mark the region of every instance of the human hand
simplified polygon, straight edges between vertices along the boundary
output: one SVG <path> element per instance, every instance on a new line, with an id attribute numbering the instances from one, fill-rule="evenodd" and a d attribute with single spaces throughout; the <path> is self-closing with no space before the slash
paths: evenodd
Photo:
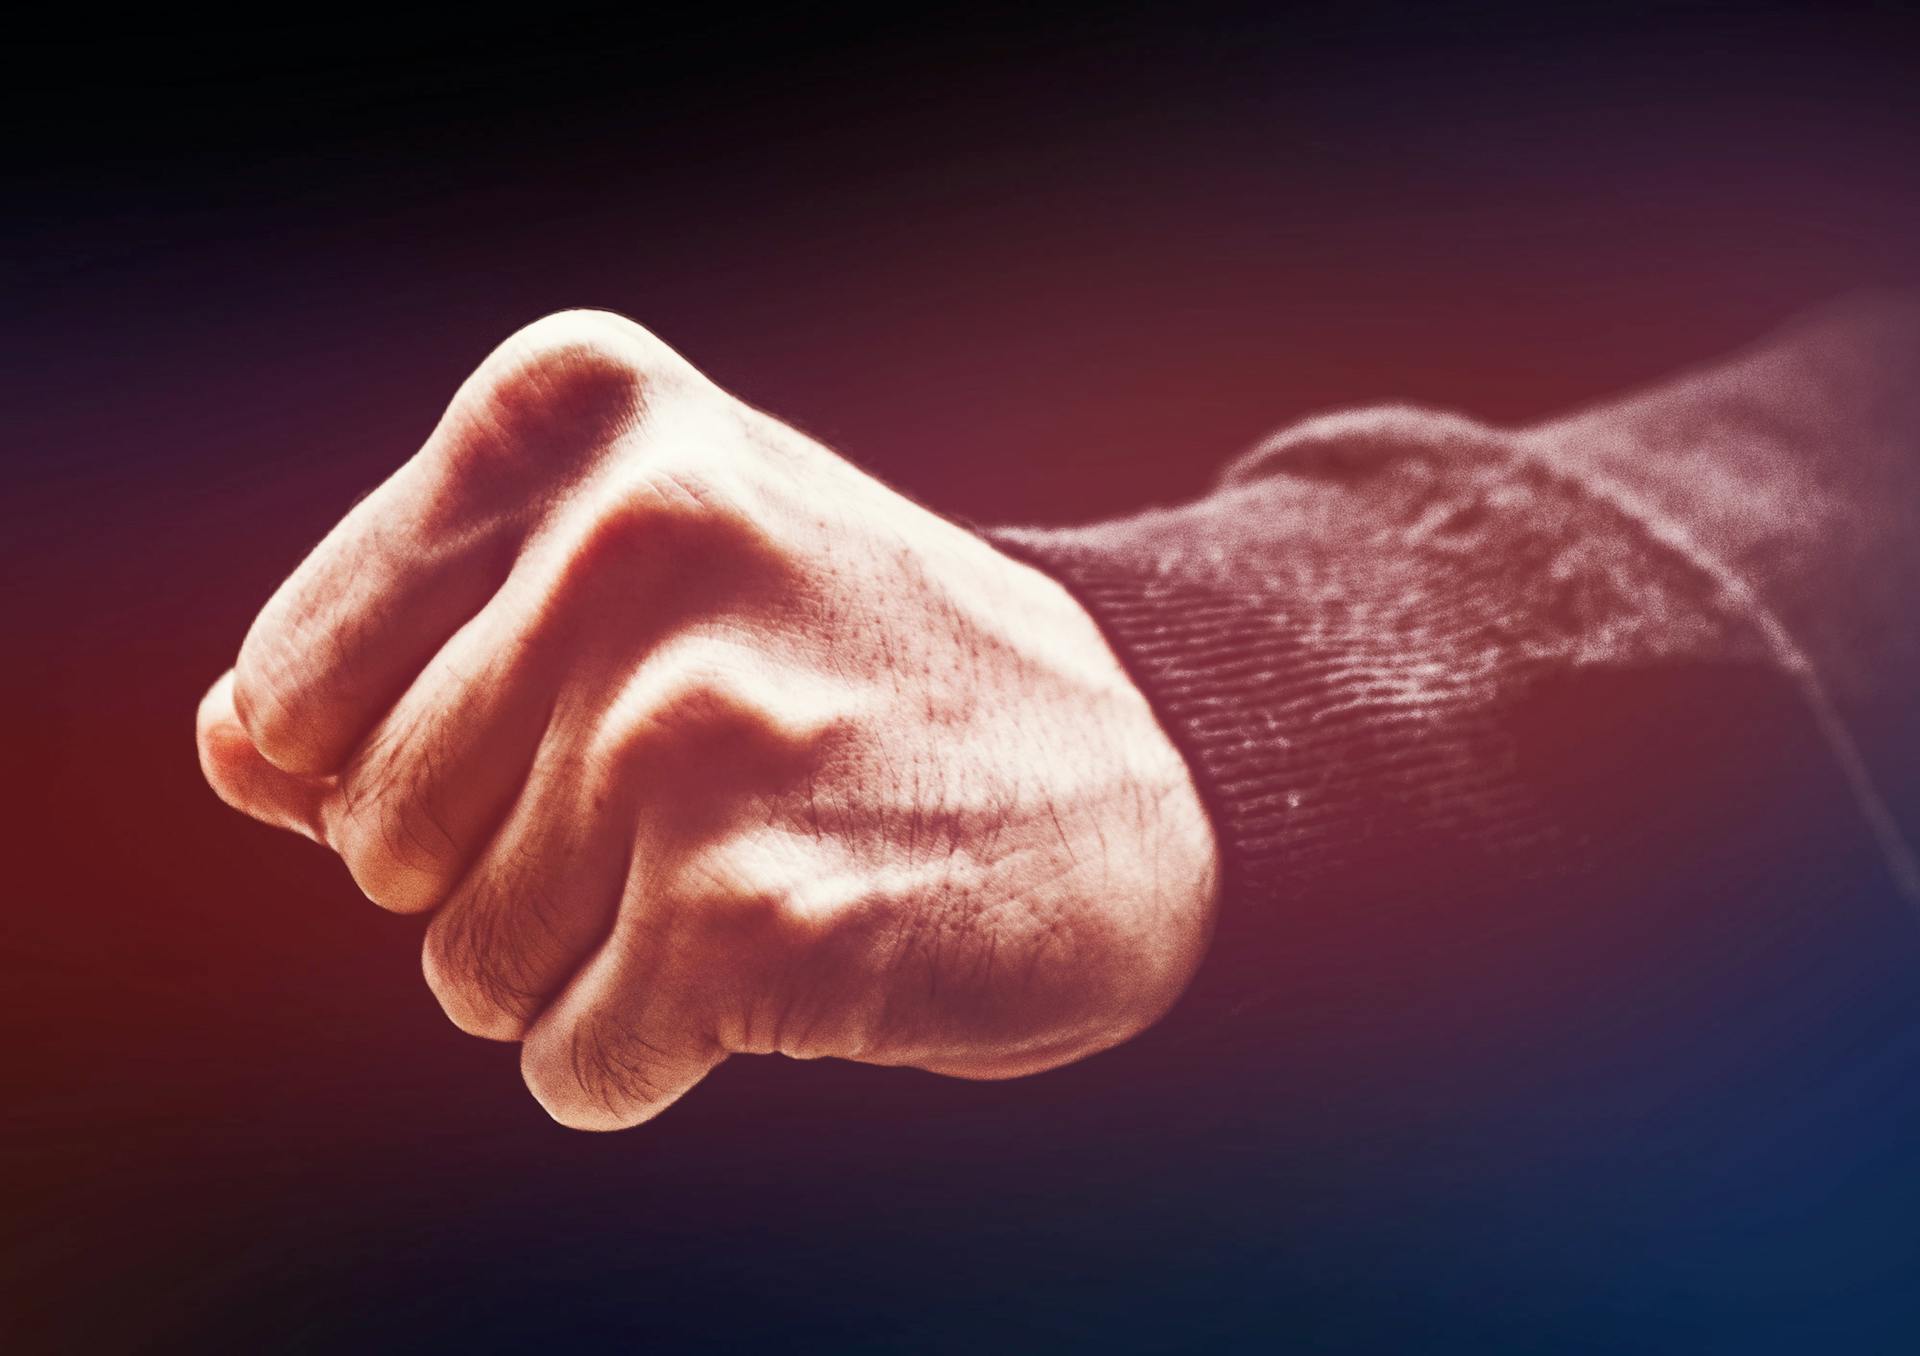
<path id="1" fill-rule="evenodd" d="M 423 950 L 427 983 L 457 1027 L 521 1043 L 524 1079 L 544 1108 L 570 1127 L 612 1129 L 651 1118 L 732 1052 L 830 1056 L 986 1079 L 1038 1072 L 1124 1041 L 1160 1017 L 1192 976 L 1210 931 L 1217 849 L 1186 766 L 1086 612 L 1055 582 L 887 488 L 820 445 L 723 393 L 642 328 L 612 315 L 576 311 L 537 322 L 506 342 L 463 386 L 425 447 L 343 520 L 273 596 L 198 713 L 201 766 L 224 801 L 260 819 L 305 833 L 338 853 L 367 897 L 395 912 L 433 911 Z"/>

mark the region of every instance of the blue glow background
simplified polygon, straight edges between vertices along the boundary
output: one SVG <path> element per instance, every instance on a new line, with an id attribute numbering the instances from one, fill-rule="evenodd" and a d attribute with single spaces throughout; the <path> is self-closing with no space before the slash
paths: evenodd
<path id="1" fill-rule="evenodd" d="M 5 375 L 6 877 L 0 1007 L 12 1036 L 0 1123 L 0 1342 L 9 1351 L 712 1349 L 1906 1352 L 1920 1344 L 1920 940 L 1846 820 L 1844 794 L 1771 692 L 1663 694 L 1647 744 L 1579 765 L 1601 699 L 1570 698 L 1543 739 L 1598 786 L 1627 847 L 1583 898 L 1449 892 L 1443 863 L 1409 871 L 1400 905 L 1319 901 L 1249 928 L 1184 1013 L 1136 1045 L 1044 1078 L 993 1086 L 842 1066 L 736 1060 L 652 1127 L 604 1139 L 557 1130 L 519 1088 L 511 1052 L 457 1035 L 417 979 L 417 926 L 367 908 L 334 862 L 223 811 L 197 780 L 191 711 L 275 582 L 355 497 L 413 449 L 464 372 L 512 328 L 561 305 L 608 305 L 646 322 L 723 381 L 941 508 L 987 520 L 1090 518 L 1200 490 L 1216 464 L 1276 424 L 1327 407 L 1402 397 L 1520 422 L 1672 373 L 1840 291 L 1915 281 L 1920 42 L 1896 6 L 1362 6 L 1108 9 L 1098 18 L 699 14 L 627 20 L 570 10 L 445 30 L 316 14 L 197 33 L 172 20 L 92 21 L 10 46 L 0 369 Z"/>

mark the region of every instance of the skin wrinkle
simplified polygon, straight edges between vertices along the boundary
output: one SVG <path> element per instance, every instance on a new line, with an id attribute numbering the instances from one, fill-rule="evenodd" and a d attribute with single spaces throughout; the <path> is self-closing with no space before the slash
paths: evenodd
<path id="1" fill-rule="evenodd" d="M 504 897 L 497 880 L 488 880 L 473 900 L 473 907 L 461 916 L 465 920 L 463 948 L 448 942 L 448 954 L 462 957 L 466 964 L 447 968 L 476 990 L 485 1005 L 498 1012 L 510 1014 L 523 1023 L 530 1020 L 542 995 L 535 986 L 531 975 L 518 960 L 522 947 L 503 944 Z M 539 927 L 539 911 L 531 899 L 517 900 L 528 919 L 515 929 L 517 942 Z"/>

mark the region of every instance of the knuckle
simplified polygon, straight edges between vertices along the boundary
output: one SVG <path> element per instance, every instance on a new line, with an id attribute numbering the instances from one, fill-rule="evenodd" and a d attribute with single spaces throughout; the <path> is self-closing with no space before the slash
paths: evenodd
<path id="1" fill-rule="evenodd" d="M 671 814 L 698 819 L 739 809 L 739 798 L 805 798 L 809 777 L 862 739 L 864 697 L 787 670 L 741 643 L 685 638 L 657 653 L 613 703 L 599 714 L 578 748 L 578 771 L 615 795 L 633 789 L 636 775 L 655 783 L 666 768 L 682 779 L 691 792 L 665 808 Z"/>
<path id="2" fill-rule="evenodd" d="M 738 957 L 788 957 L 815 947 L 827 929 L 825 917 L 766 850 L 733 846 L 713 848 L 694 856 L 683 869 L 675 912 L 700 940 L 700 945 L 716 954 Z"/>
<path id="3" fill-rule="evenodd" d="M 616 493 L 597 500 L 574 533 L 567 550 L 570 577 L 584 583 L 612 576 L 627 577 L 636 566 L 650 568 L 663 558 L 670 544 L 703 528 L 702 515 L 686 505 L 673 503 L 651 494 Z"/>
<path id="4" fill-rule="evenodd" d="M 698 448 L 676 446 L 653 449 L 642 462 L 638 473 L 615 498 L 613 513 L 633 529 L 646 533 L 649 540 L 669 540 L 677 552 L 695 554 L 706 565 L 725 555 L 751 557 L 770 549 L 771 541 L 750 471 L 706 439 L 673 440 L 674 444 L 699 442 Z"/>
<path id="5" fill-rule="evenodd" d="M 421 912 L 437 903 L 456 858 L 456 844 L 450 831 L 433 809 L 428 776 L 420 760 L 400 755 L 393 739 L 380 738 L 342 779 L 328 837 L 365 894 L 382 907 L 397 912 Z"/>
<path id="6" fill-rule="evenodd" d="M 277 683 L 280 667 L 273 659 L 273 640 L 262 633 L 262 628 L 257 622 L 245 639 L 235 663 L 232 698 L 236 719 L 251 738 L 263 748 L 278 731 L 281 706 Z"/>
<path id="7" fill-rule="evenodd" d="M 691 956 L 710 958 L 705 969 L 730 976 L 712 1016 L 719 1046 L 732 1052 L 813 1057 L 855 1048 L 849 1033 L 871 1024 L 869 1007 L 884 987 L 874 983 L 883 925 L 890 929 L 893 921 L 864 906 L 846 879 L 795 870 L 793 855 L 768 840 L 738 840 L 693 854 L 668 888 L 680 946 Z"/>
<path id="8" fill-rule="evenodd" d="M 770 535 L 761 529 L 750 510 L 717 477 L 697 470 L 664 472 L 650 467 L 594 494 L 560 530 L 560 560 L 551 603 L 560 612 L 575 604 L 601 603 L 612 592 L 628 607 L 636 589 L 685 610 L 710 606 L 763 576 L 760 565 L 778 554 Z"/>
<path id="9" fill-rule="evenodd" d="M 693 388 L 695 372 L 665 345 L 636 324 L 604 312 L 572 311 L 549 316 L 521 329 L 492 352 L 456 399 L 455 433 L 431 444 L 443 472 L 458 481 L 485 485 L 504 476 L 517 485 L 531 466 L 544 475 L 570 475 L 651 417 L 673 394 Z"/>
<path id="10" fill-rule="evenodd" d="M 357 657 L 370 621 L 366 601 L 316 567 L 312 556 L 279 587 L 249 628 L 235 660 L 233 698 L 237 718 L 267 760 L 289 772 L 313 775 L 336 772 L 348 751 L 339 745 L 341 704 L 359 701 L 368 691 L 367 677 Z"/>
<path id="11" fill-rule="evenodd" d="M 617 1028 L 617 1024 L 596 1010 L 583 1015 L 564 1030 L 527 1043 L 522 1054 L 522 1077 L 533 1096 L 556 1121 L 570 1128 L 594 1131 L 620 1129 L 636 1123 L 635 1107 L 667 1099 L 670 1092 L 664 1073 L 664 1062 L 653 1055 L 646 1043 Z"/>
<path id="12" fill-rule="evenodd" d="M 523 1039 L 539 1003 L 521 948 L 503 927 L 500 911 L 478 898 L 438 913 L 427 930 L 422 949 L 422 969 L 428 987 L 451 1022 L 462 1031 L 481 1038 L 509 1041 Z"/>
<path id="13" fill-rule="evenodd" d="M 311 765 L 312 755 L 301 738 L 302 722 L 298 719 L 295 675 L 299 669 L 288 631 L 275 614 L 282 609 L 272 602 L 246 635 L 234 666 L 233 704 L 236 718 L 265 758 L 289 771 L 304 772 L 325 770 Z"/>
<path id="14" fill-rule="evenodd" d="M 534 356 L 595 351 L 619 357 L 627 366 L 666 366 L 680 361 L 668 346 L 641 325 L 617 313 L 597 308 L 569 308 L 548 314 L 518 329 L 503 347 Z"/>
<path id="15" fill-rule="evenodd" d="M 708 776 L 744 775 L 761 771 L 766 760 L 784 762 L 814 750 L 827 723 L 810 718 L 785 703 L 772 676 L 751 672 L 759 662 L 749 654 L 693 654 L 663 660 L 647 671 L 596 730 L 586 754 L 590 766 L 609 774 L 623 767 L 675 755 L 702 756 Z"/>
<path id="16" fill-rule="evenodd" d="M 553 314 L 521 329 L 499 348 L 489 364 L 494 397 L 511 413 L 602 424 L 632 421 L 656 394 L 677 385 L 687 366 L 664 344 L 636 324 L 606 312 L 579 310 Z"/>
<path id="17" fill-rule="evenodd" d="M 781 726 L 780 716 L 771 701 L 738 673 L 730 671 L 715 660 L 708 659 L 690 664 L 665 687 L 645 719 L 667 739 L 684 738 L 704 743 L 721 735 L 740 737 L 756 742 L 777 740 Z"/>

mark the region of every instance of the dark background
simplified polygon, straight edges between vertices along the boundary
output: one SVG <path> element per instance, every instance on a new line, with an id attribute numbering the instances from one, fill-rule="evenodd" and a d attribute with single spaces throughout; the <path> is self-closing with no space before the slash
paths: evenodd
<path id="1" fill-rule="evenodd" d="M 1916 1112 L 1913 1039 L 1819 1094 L 1826 1130 L 1714 1159 L 1715 1134 L 1796 1091 L 1753 1074 L 1680 1146 L 1657 1130 L 1689 1115 L 1680 1085 L 1641 1102 L 1630 1132 L 1577 1098 L 1537 1125 L 1538 1098 L 1405 1083 L 1406 1062 L 1357 1048 L 1291 1067 L 1285 1019 L 1182 1029 L 1056 1075 L 992 1087 L 858 1068 L 736 1060 L 653 1126 L 608 1138 L 560 1132 L 519 1089 L 512 1051 L 454 1033 L 417 979 L 417 926 L 366 907 L 335 862 L 222 810 L 196 775 L 191 713 L 275 583 L 350 503 L 418 445 L 461 376 L 515 327 L 561 306 L 601 305 L 635 316 L 747 399 L 786 416 L 937 507 L 988 521 L 1087 518 L 1198 491 L 1223 459 L 1289 418 L 1360 401 L 1408 398 L 1520 423 L 1673 373 L 1841 292 L 1915 282 L 1920 211 L 1920 30 L 1894 6 L 1341 5 L 1228 9 L 1193 4 L 1066 18 L 1007 12 L 536 12 L 440 22 L 290 10 L 207 28 L 92 14 L 8 44 L 0 363 L 4 375 L 5 899 L 0 1007 L 12 1036 L 0 1118 L 0 1345 L 9 1350 L 496 1350 L 534 1345 L 1337 1350 L 1910 1350 L 1915 1336 Z M 1699 1058 L 1723 1073 L 1795 1042 L 1795 1015 L 1756 997 Z M 1664 1040 L 1653 1026 L 1619 1038 L 1621 1061 Z"/>

